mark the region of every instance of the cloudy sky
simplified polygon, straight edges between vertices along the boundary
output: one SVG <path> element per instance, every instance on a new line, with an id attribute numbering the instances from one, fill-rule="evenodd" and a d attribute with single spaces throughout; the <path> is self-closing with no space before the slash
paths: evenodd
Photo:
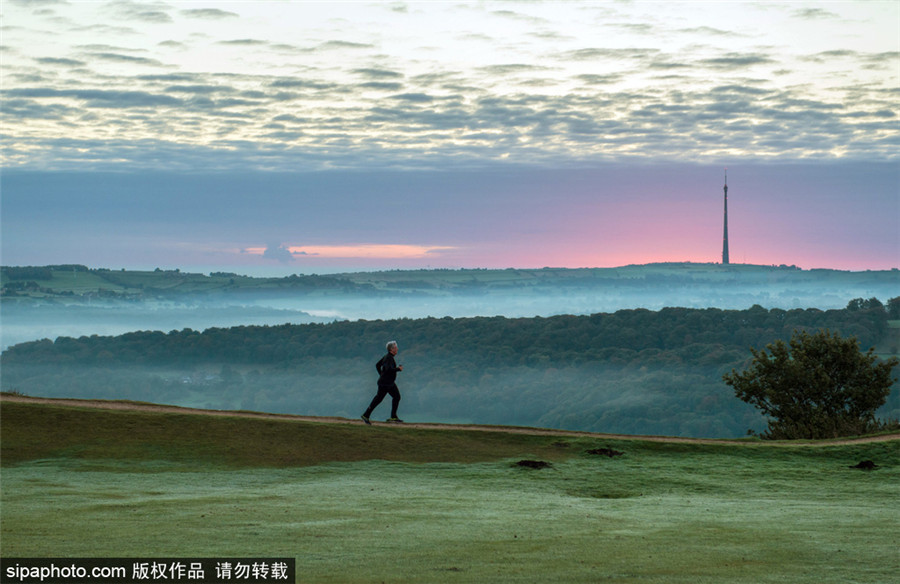
<path id="1" fill-rule="evenodd" d="M 312 273 L 356 268 L 610 266 L 661 261 L 721 261 L 722 188 L 728 168 L 731 262 L 861 270 L 900 267 L 900 3 L 895 1 L 835 2 L 380 2 L 4 0 L 2 9 L 2 125 L 2 263 L 8 266 L 79 262 L 94 267 L 224 269 L 253 273 Z"/>

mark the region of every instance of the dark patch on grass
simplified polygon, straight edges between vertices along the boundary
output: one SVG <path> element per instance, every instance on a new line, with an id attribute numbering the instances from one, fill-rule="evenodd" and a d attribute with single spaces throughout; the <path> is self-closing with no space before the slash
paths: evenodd
<path id="1" fill-rule="evenodd" d="M 604 456 L 611 458 L 618 456 L 621 456 L 625 453 L 609 448 L 597 448 L 586 451 L 590 454 Z"/>
<path id="2" fill-rule="evenodd" d="M 855 465 L 848 467 L 863 470 L 873 470 L 879 467 L 870 460 L 864 460 Z"/>
<path id="3" fill-rule="evenodd" d="M 590 497 L 598 499 L 622 499 L 631 498 L 637 496 L 641 495 L 627 492 L 619 491 L 597 491 L 589 494 Z"/>
<path id="4" fill-rule="evenodd" d="M 547 468 L 552 466 L 549 462 L 537 460 L 521 460 L 516 463 L 516 466 L 525 468 L 536 469 L 540 469 Z"/>

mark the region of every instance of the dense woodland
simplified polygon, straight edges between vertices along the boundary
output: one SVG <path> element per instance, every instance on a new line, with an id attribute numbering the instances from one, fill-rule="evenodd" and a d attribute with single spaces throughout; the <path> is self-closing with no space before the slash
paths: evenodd
<path id="1" fill-rule="evenodd" d="M 668 308 L 658 311 L 640 309 L 590 315 L 537 318 L 476 317 L 359 321 L 304 325 L 252 326 L 171 331 L 140 331 L 113 337 L 96 336 L 36 341 L 13 346 L 2 354 L 3 390 L 35 395 L 128 399 L 227 409 L 243 409 L 315 415 L 358 416 L 374 393 L 375 365 L 388 339 L 400 342 L 399 362 L 406 367 L 398 380 L 403 396 L 400 414 L 410 420 L 529 425 L 604 432 L 732 437 L 766 426 L 756 411 L 737 399 L 721 379 L 724 373 L 743 368 L 751 357 L 749 347 L 760 348 L 777 339 L 789 339 L 793 331 L 827 329 L 857 338 L 863 351 L 875 345 L 881 354 L 897 353 L 897 330 L 888 324 L 900 301 L 897 297 L 884 305 L 876 299 L 857 299 L 841 310 L 751 308 L 744 310 Z M 900 400 L 895 388 L 880 415 L 900 418 Z"/>

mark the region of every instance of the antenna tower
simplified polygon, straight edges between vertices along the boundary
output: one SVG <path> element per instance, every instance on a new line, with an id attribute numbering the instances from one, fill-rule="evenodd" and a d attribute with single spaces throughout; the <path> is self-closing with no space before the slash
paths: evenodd
<path id="1" fill-rule="evenodd" d="M 725 171 L 724 198 L 724 227 L 723 240 L 722 263 L 724 265 L 729 265 L 728 226 L 728 202 L 727 195 L 728 191 L 727 180 L 727 167 Z"/>

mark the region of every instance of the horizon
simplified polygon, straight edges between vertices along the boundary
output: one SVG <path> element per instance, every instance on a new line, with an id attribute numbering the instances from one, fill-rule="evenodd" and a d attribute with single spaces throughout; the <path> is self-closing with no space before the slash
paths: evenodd
<path id="1" fill-rule="evenodd" d="M 14 0 L 0 5 L 4 18 L 2 193 L 2 263 L 205 267 L 215 271 L 330 272 L 389 269 L 595 267 L 682 261 L 721 262 L 723 169 L 728 169 L 730 263 L 803 266 L 809 269 L 882 270 L 900 266 L 900 130 L 894 95 L 900 83 L 900 3 L 703 3 L 703 10 L 688 10 L 696 3 L 405 3 L 211 2 L 169 5 L 154 2 L 36 3 Z"/>
<path id="2" fill-rule="evenodd" d="M 473 267 L 435 267 L 366 269 L 328 270 L 317 272 L 289 272 L 274 266 L 255 267 L 244 272 L 206 266 L 160 266 L 114 267 L 79 264 L 12 265 L 0 264 L 1 268 L 60 268 L 78 266 L 93 271 L 103 271 L 116 272 L 123 271 L 146 272 L 173 272 L 188 275 L 212 276 L 219 273 L 252 278 L 282 278 L 327 275 L 335 276 L 357 274 L 373 274 L 394 272 L 489 271 L 514 271 L 611 270 L 660 267 L 683 268 L 707 267 L 725 269 L 758 268 L 804 272 L 819 271 L 829 271 L 851 273 L 900 271 L 900 267 L 880 269 L 851 270 L 823 267 L 804 268 L 800 266 L 783 264 L 755 264 L 732 262 L 725 264 L 717 262 L 672 261 L 610 266 L 582 266 L 578 267 L 548 266 L 534 268 L 510 266 L 495 268 Z"/>

